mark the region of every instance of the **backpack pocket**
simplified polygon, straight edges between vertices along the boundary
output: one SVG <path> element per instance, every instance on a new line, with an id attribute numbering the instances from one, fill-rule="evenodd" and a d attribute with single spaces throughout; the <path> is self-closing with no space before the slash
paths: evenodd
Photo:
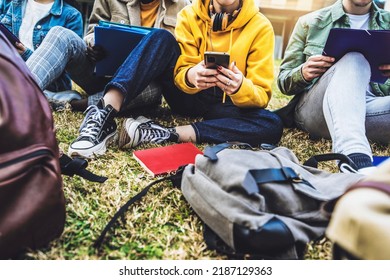
<path id="1" fill-rule="evenodd" d="M 48 244 L 48 242 L 57 237 L 62 233 L 65 221 L 65 203 L 62 188 L 62 178 L 58 171 L 58 160 L 54 155 L 51 150 L 46 147 L 38 145 L 0 155 L 0 258 L 8 258 L 27 248 L 34 249 Z"/>

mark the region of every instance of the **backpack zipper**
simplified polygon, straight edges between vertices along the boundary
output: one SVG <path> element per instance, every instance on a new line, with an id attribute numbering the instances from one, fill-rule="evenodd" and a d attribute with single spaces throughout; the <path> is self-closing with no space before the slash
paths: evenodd
<path id="1" fill-rule="evenodd" d="M 38 157 L 45 155 L 52 155 L 51 151 L 48 149 L 42 149 L 35 151 L 18 157 L 0 164 L 0 169 L 5 168 L 11 165 L 19 163 L 23 161 L 28 160 L 33 158 Z"/>

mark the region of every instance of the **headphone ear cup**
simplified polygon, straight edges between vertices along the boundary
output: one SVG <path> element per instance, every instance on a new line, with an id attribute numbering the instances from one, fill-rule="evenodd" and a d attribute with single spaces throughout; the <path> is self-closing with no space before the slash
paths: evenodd
<path id="1" fill-rule="evenodd" d="M 220 19 L 220 13 L 216 13 L 214 16 L 213 25 L 213 31 L 219 31 L 220 22 L 219 17 Z"/>
<path id="2" fill-rule="evenodd" d="M 222 29 L 222 23 L 223 13 L 217 13 L 219 14 L 218 18 L 218 22 L 217 31 L 221 31 Z"/>
<path id="3" fill-rule="evenodd" d="M 216 22 L 216 18 L 217 14 L 212 14 L 211 19 L 211 26 L 213 31 L 215 31 Z"/>

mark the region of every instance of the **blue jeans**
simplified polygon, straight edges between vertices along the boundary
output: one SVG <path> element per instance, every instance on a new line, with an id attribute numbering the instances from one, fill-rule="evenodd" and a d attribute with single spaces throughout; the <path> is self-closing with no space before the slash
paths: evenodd
<path id="1" fill-rule="evenodd" d="M 368 139 L 382 143 L 390 143 L 390 96 L 376 96 L 370 91 L 369 82 L 371 73 L 369 64 L 362 54 L 352 52 L 347 54 L 330 68 L 309 91 L 303 94 L 298 103 L 295 110 L 295 120 L 298 127 L 309 132 L 312 136 L 332 139 L 332 151 L 346 154 L 361 153 L 372 156 L 370 145 Z"/>
<path id="2" fill-rule="evenodd" d="M 173 113 L 191 117 L 204 117 L 202 121 L 191 124 L 195 130 L 197 142 L 218 143 L 229 141 L 236 141 L 245 142 L 255 146 L 265 143 L 275 144 L 280 140 L 282 133 L 282 123 L 278 116 L 274 113 L 264 109 L 254 108 L 240 108 L 235 106 L 228 97 L 226 103 L 222 103 L 222 91 L 216 87 L 192 96 L 179 90 L 174 84 L 173 70 L 180 53 L 180 49 L 174 37 L 168 32 L 164 30 L 155 30 L 147 35 L 132 52 L 116 73 L 114 77 L 106 87 L 106 92 L 112 87 L 119 89 L 124 95 L 124 106 L 142 92 L 145 87 L 154 79 L 161 83 L 164 97 Z"/>

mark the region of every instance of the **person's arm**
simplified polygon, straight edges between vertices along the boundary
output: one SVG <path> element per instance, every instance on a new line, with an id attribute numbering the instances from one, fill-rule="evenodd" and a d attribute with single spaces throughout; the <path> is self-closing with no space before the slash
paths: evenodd
<path id="1" fill-rule="evenodd" d="M 87 44 L 87 46 L 91 47 L 94 46 L 94 27 L 98 24 L 100 20 L 105 21 L 110 21 L 111 19 L 111 12 L 110 8 L 108 4 L 109 1 L 101 0 L 95 0 L 89 21 L 87 33 L 84 39 Z"/>
<path id="2" fill-rule="evenodd" d="M 246 61 L 236 61 L 236 65 L 241 72 L 242 77 L 242 81 L 240 86 L 236 92 L 229 95 L 234 104 L 239 107 L 251 107 L 266 108 L 269 102 L 272 94 L 272 84 L 274 80 L 274 32 L 272 26 L 269 22 L 264 20 L 259 24 L 257 23 L 259 32 L 253 40 L 251 47 L 248 53 Z M 252 28 L 248 27 L 252 33 Z M 239 78 L 238 74 L 235 78 Z"/>
<path id="3" fill-rule="evenodd" d="M 184 92 L 190 94 L 195 94 L 205 89 L 215 86 L 216 78 L 214 77 L 218 72 L 214 69 L 206 69 L 200 52 L 196 43 L 196 41 L 191 31 L 191 27 L 187 18 L 188 17 L 192 17 L 191 10 L 185 8 L 177 15 L 177 24 L 175 30 L 175 36 L 181 49 L 181 54 L 178 59 L 174 71 L 174 80 L 176 85 Z"/>
<path id="4" fill-rule="evenodd" d="M 280 71 L 277 80 L 278 86 L 282 93 L 289 95 L 294 95 L 303 92 L 305 88 L 311 85 L 311 81 L 306 81 L 303 76 L 301 70 L 302 66 L 306 60 L 306 56 L 304 52 L 306 37 L 306 33 L 300 18 L 295 26 L 288 45 L 285 51 L 284 58 L 280 67 Z"/>
<path id="5" fill-rule="evenodd" d="M 82 38 L 83 30 L 83 22 L 81 13 L 79 11 L 75 10 L 75 11 L 67 16 L 65 23 L 63 27 L 64 27 L 71 30 L 77 34 L 81 38 Z M 22 43 L 16 43 L 16 47 L 23 60 L 26 61 L 33 54 L 33 50 L 30 49 L 25 47 Z"/>
<path id="6" fill-rule="evenodd" d="M 64 27 L 74 32 L 81 38 L 83 38 L 83 21 L 81 13 L 79 11 L 75 10 L 75 11 L 68 15 Z"/>

